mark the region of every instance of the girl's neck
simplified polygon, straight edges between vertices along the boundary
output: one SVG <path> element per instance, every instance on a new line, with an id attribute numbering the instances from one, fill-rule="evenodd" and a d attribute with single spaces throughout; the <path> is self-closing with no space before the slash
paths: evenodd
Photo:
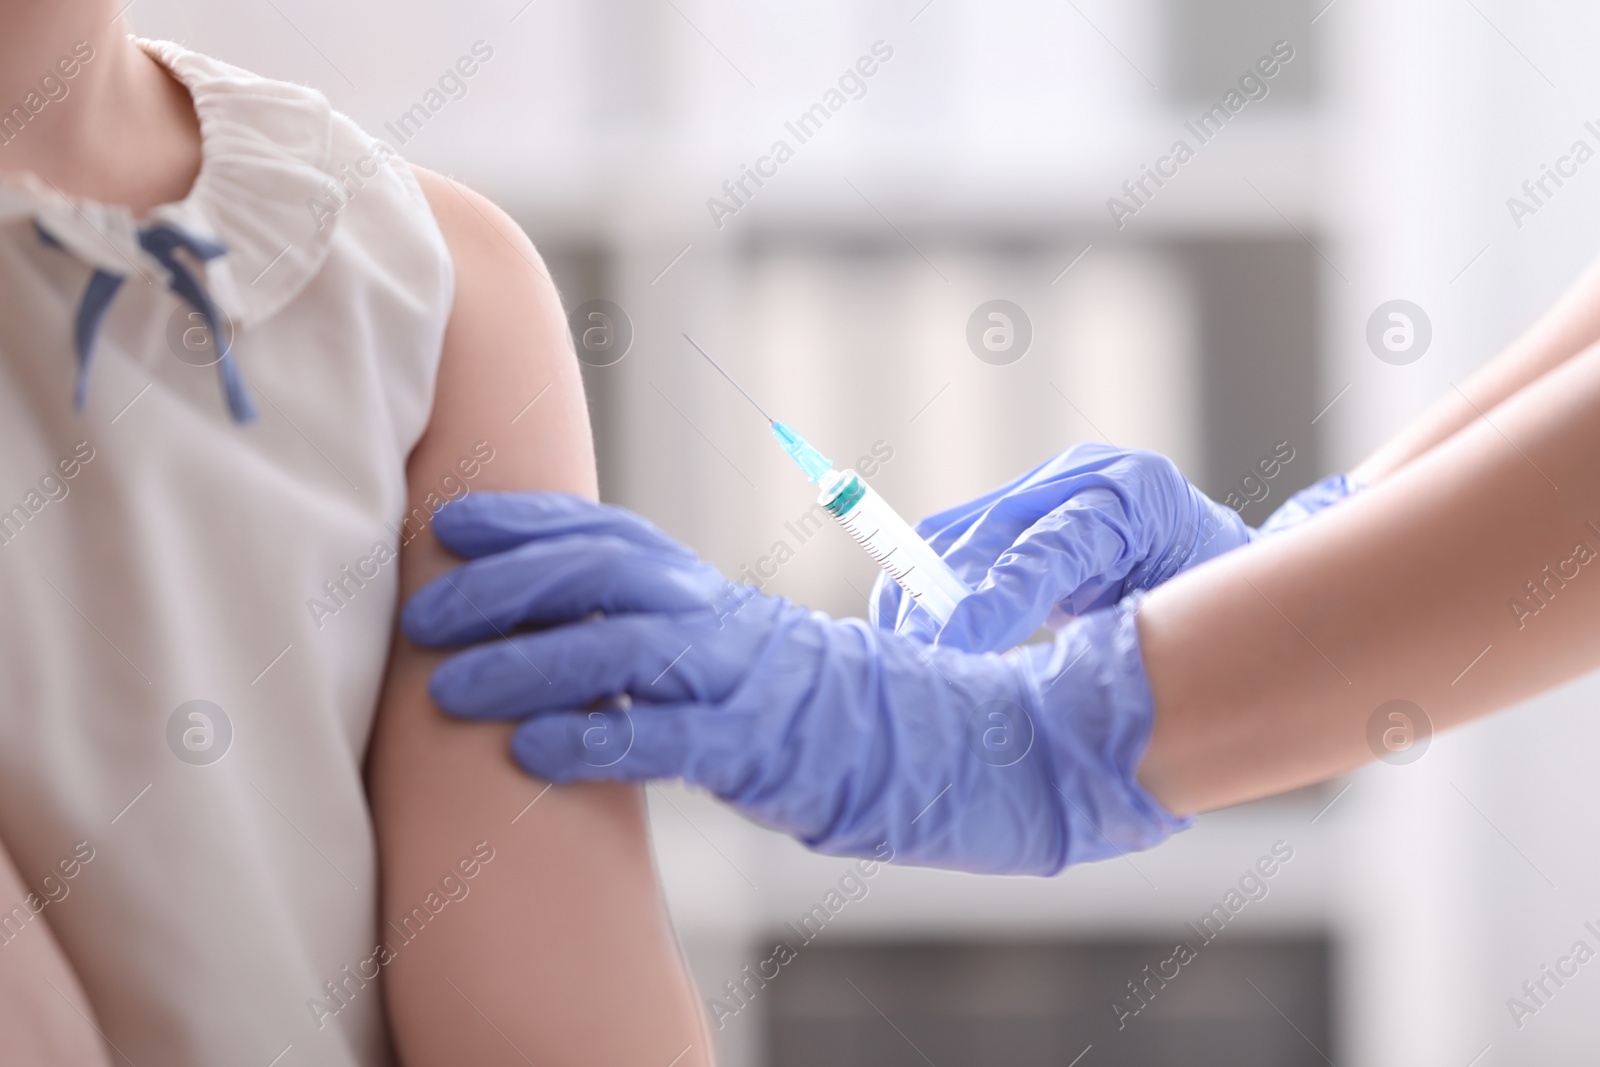
<path id="1" fill-rule="evenodd" d="M 96 0 L 0 0 L 0 126 L 0 174 L 30 172 L 67 195 L 130 206 L 139 216 L 158 204 L 184 198 L 201 165 L 200 129 L 189 94 L 167 71 L 128 39 L 128 27 L 113 3 Z"/>

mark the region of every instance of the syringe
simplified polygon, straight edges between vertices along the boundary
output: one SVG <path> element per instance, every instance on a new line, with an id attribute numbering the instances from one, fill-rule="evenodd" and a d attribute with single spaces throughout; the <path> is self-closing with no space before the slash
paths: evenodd
<path id="1" fill-rule="evenodd" d="M 840 470 L 789 426 L 772 418 L 699 344 L 686 334 L 685 338 L 759 411 L 769 424 L 778 443 L 819 489 L 818 503 L 861 545 L 879 566 L 942 625 L 948 622 L 957 603 L 972 592 L 965 583 L 892 507 L 852 469 Z"/>

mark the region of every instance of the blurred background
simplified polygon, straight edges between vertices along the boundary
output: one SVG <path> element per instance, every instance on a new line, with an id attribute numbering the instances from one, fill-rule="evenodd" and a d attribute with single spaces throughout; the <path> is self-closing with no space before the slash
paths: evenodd
<path id="1" fill-rule="evenodd" d="M 454 175 L 504 204 L 543 250 L 577 324 L 607 499 L 638 509 L 733 574 L 747 567 L 772 590 L 837 614 L 863 614 L 875 570 L 839 530 L 796 527 L 813 496 L 755 414 L 681 337 L 689 332 L 770 408 L 842 463 L 879 453 L 873 485 L 911 518 L 965 499 L 1086 438 L 1166 451 L 1205 489 L 1258 522 L 1299 486 L 1349 465 L 1506 343 L 1590 261 L 1600 221 L 1600 162 L 1531 201 L 1521 188 L 1583 141 L 1600 150 L 1593 50 L 1600 12 L 1575 0 L 1063 0 L 460 0 L 445 4 L 311 0 L 135 0 L 134 24 L 268 75 L 309 83 L 413 161 Z M 895 1065 L 1563 1065 L 1600 1057 L 1600 963 L 1529 1001 L 1522 987 L 1600 927 L 1596 685 L 1589 680 L 1433 744 L 1410 764 L 1377 764 L 1328 786 L 1211 815 L 1158 850 L 1037 881 L 885 868 L 845 897 L 846 860 L 815 856 L 686 790 L 650 787 L 663 879 L 728 1067 Z M 1293 856 L 1170 983 L 1147 981 L 1205 914 L 1273 849 Z M 1400 353 L 1369 344 L 1369 320 L 1402 299 L 1414 341 Z M 474 44 L 492 52 L 458 94 L 428 93 Z M 750 980 L 781 939 L 797 950 L 770 981 Z M 1011 327 L 1009 346 L 968 342 L 992 324 Z M 1004 324 L 979 309 L 1009 300 Z"/>

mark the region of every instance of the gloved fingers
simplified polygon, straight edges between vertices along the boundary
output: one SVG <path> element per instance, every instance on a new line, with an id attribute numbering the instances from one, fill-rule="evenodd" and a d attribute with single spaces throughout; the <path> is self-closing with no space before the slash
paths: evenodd
<path id="1" fill-rule="evenodd" d="M 980 582 L 989 568 L 1014 544 L 1042 523 L 1048 525 L 1050 518 L 1076 502 L 1113 508 L 1120 513 L 1127 513 L 1121 481 L 1100 471 L 1075 471 L 1059 474 L 1046 481 L 1024 487 L 988 507 L 970 523 L 967 530 L 945 553 L 946 560 L 970 585 Z"/>
<path id="2" fill-rule="evenodd" d="M 1080 471 L 1097 471 L 1125 455 L 1122 451 L 1098 442 L 1081 442 L 1046 460 L 1027 472 L 980 496 L 926 518 L 916 525 L 917 532 L 942 553 L 983 514 L 998 503 L 1015 498 L 1026 490 L 1049 485 L 1059 480 L 1062 475 Z"/>
<path id="3" fill-rule="evenodd" d="M 633 699 L 663 702 L 722 698 L 735 687 L 748 664 L 745 652 L 718 646 L 729 638 L 716 628 L 712 613 L 695 616 L 619 616 L 581 622 L 483 644 L 451 656 L 436 668 L 430 682 L 430 695 L 447 714 L 470 719 L 515 719 L 536 713 L 581 708 L 625 693 Z"/>
<path id="4" fill-rule="evenodd" d="M 940 536 L 937 543 L 930 541 L 955 573 L 970 587 L 980 587 L 997 561 L 1034 522 L 1059 499 L 1059 492 L 1022 489 L 1012 496 L 999 499 L 963 520 L 957 536 Z M 896 582 L 880 580 L 882 591 L 874 604 L 875 620 L 891 620 L 885 629 L 924 644 L 934 643 L 944 629 L 935 617 L 901 590 Z M 973 650 L 967 643 L 971 637 L 953 637 L 943 642 L 950 647 Z"/>
<path id="5" fill-rule="evenodd" d="M 636 782 L 656 779 L 691 778 L 696 761 L 694 738 L 705 732 L 705 719 L 717 712 L 703 703 L 669 705 L 637 704 L 629 708 L 613 706 L 593 710 L 554 712 L 529 718 L 516 729 L 511 744 L 513 756 L 529 773 L 559 783 L 600 780 Z"/>
<path id="6" fill-rule="evenodd" d="M 553 492 L 475 492 L 444 506 L 433 518 L 435 532 L 442 544 L 456 554 L 471 560 L 501 551 L 538 539 L 579 534 L 607 535 L 676 556 L 694 558 L 694 553 L 641 517 L 626 510 L 565 493 Z"/>
<path id="7" fill-rule="evenodd" d="M 914 528 L 925 541 L 942 555 L 967 533 L 974 523 L 991 508 L 1015 495 L 1039 476 L 1052 461 L 1048 462 L 980 496 L 922 519 Z"/>
<path id="8" fill-rule="evenodd" d="M 509 634 L 521 626 L 575 621 L 595 612 L 622 614 L 638 612 L 681 613 L 709 608 L 726 593 L 730 583 L 707 564 L 678 555 L 664 556 L 657 550 L 609 535 L 578 535 L 531 541 L 514 548 L 474 560 L 428 583 L 405 605 L 401 618 L 403 631 L 417 643 L 438 646 L 462 645 Z"/>
<path id="9" fill-rule="evenodd" d="M 1028 528 L 1081 491 L 1115 484 L 1105 470 L 1127 460 L 1130 454 L 1098 442 L 1083 442 L 1057 454 L 1024 474 L 983 495 L 921 520 L 915 529 L 970 586 L 980 584 L 996 561 Z M 871 600 L 871 619 L 874 625 L 925 643 L 932 641 L 941 628 L 935 619 L 906 596 L 897 584 L 880 576 Z"/>
<path id="10" fill-rule="evenodd" d="M 1129 554 L 1134 535 L 1118 495 L 1097 488 L 1084 493 L 1032 524 L 1002 553 L 972 594 L 960 602 L 934 642 L 939 646 L 977 652 L 1006 650 L 1025 641 L 1060 610 L 1076 615 L 1117 601 L 1129 568 L 1138 557 Z"/>
<path id="11" fill-rule="evenodd" d="M 988 502 L 930 541 L 951 567 L 970 587 L 980 587 L 998 561 L 1023 538 L 1051 524 L 1053 514 L 1075 506 L 1103 507 L 1126 515 L 1116 483 L 1103 469 L 1121 455 L 1098 443 L 1077 446 L 1022 478 L 983 499 Z M 875 618 L 879 626 L 923 643 L 932 643 L 943 631 L 937 620 L 894 586 L 880 582 L 881 593 L 875 594 Z M 940 643 L 968 650 L 989 650 L 988 638 L 978 632 L 955 632 Z M 981 602 L 966 609 L 974 620 L 986 610 Z M 1078 459 L 1085 460 L 1085 466 L 1060 468 Z M 959 526 L 958 536 L 944 536 Z"/>
<path id="12" fill-rule="evenodd" d="M 681 780 L 699 786 L 736 805 L 759 822 L 799 836 L 813 846 L 829 843 L 829 812 L 837 817 L 842 788 L 827 775 L 820 781 L 793 750 L 810 747 L 804 737 L 786 743 L 759 712 L 741 711 L 718 703 L 688 702 L 663 704 L 645 703 L 538 715 L 526 719 L 513 734 L 511 753 L 524 770 L 555 782 Z M 875 801 L 857 802 L 855 817 L 845 816 L 844 824 L 872 816 Z M 929 784 L 921 794 L 936 798 L 941 786 Z M 905 768 L 904 776 L 915 777 L 918 771 Z"/>

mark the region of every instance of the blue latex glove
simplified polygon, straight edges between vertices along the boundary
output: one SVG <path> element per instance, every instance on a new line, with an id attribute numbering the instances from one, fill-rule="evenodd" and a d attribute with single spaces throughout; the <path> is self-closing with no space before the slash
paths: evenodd
<path id="1" fill-rule="evenodd" d="M 1297 492 L 1274 512 L 1257 530 L 1258 536 L 1271 536 L 1298 526 L 1313 516 L 1353 495 L 1365 486 L 1347 474 L 1335 473 Z"/>
<path id="2" fill-rule="evenodd" d="M 762 823 L 789 833 L 822 852 L 883 858 L 885 844 L 898 861 L 984 872 L 1051 874 L 1066 866 L 1153 845 L 1188 823 L 1168 813 L 1134 780 L 1154 714 L 1132 613 L 1106 609 L 1073 622 L 1054 643 L 1003 656 L 924 647 L 854 620 L 839 621 L 733 583 L 630 513 L 557 494 L 473 494 L 439 511 L 433 527 L 444 544 L 475 561 L 427 585 L 406 605 L 401 622 L 411 639 L 430 645 L 484 644 L 448 658 L 433 674 L 431 694 L 445 712 L 472 719 L 522 719 L 512 750 L 524 769 L 555 782 L 679 778 L 704 787 Z M 590 710 L 619 693 L 631 698 L 631 710 Z"/>
<path id="3" fill-rule="evenodd" d="M 1354 482 L 1339 474 L 1297 493 L 1255 532 L 1231 508 L 1212 501 L 1191 484 L 1170 460 L 1157 453 L 1086 442 L 1067 450 L 1025 475 L 981 497 L 925 519 L 916 529 L 973 589 L 943 628 L 885 575 L 879 575 L 869 607 L 874 624 L 926 643 L 975 651 L 1005 649 L 1021 643 L 1044 625 L 1060 626 L 1066 618 L 1112 604 L 1129 594 L 1153 588 L 1179 573 L 1269 533 L 1282 532 L 1354 491 Z"/>
<path id="4" fill-rule="evenodd" d="M 1131 593 L 1153 588 L 1183 570 L 1249 542 L 1255 534 L 1232 509 L 1211 500 L 1192 485 L 1169 459 L 1157 453 L 1089 443 L 1074 446 L 1019 478 L 979 498 L 923 520 L 916 529 L 973 589 L 943 628 L 892 581 L 880 576 L 870 604 L 873 623 L 921 641 L 964 650 L 997 650 L 1021 644 L 1042 626 L 1114 604 Z"/>

